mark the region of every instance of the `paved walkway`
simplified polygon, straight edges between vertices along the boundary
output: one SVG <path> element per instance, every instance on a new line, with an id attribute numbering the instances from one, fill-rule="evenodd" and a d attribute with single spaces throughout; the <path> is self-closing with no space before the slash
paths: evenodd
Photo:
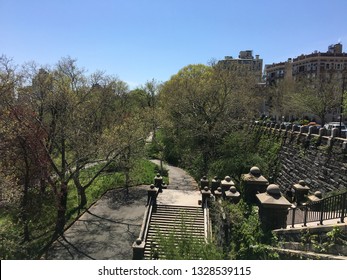
<path id="1" fill-rule="evenodd" d="M 177 167 L 172 166 L 165 164 L 164 167 L 165 169 L 169 170 L 169 183 L 166 190 L 165 188 L 162 193 L 158 196 L 157 202 L 158 204 L 175 205 L 195 206 L 199 206 L 198 202 L 201 200 L 201 195 L 199 190 L 198 192 L 198 183 L 185 171 Z M 151 160 L 154 164 L 160 165 L 160 160 Z"/>
<path id="2" fill-rule="evenodd" d="M 164 164 L 163 168 L 169 170 L 169 183 L 168 187 L 169 189 L 182 190 L 198 190 L 198 184 L 194 179 L 194 178 L 187 173 L 187 172 L 180 168 L 176 167 L 166 164 Z M 160 161 L 158 160 L 151 160 L 154 164 L 160 165 Z"/>
<path id="3" fill-rule="evenodd" d="M 130 188 L 128 198 L 123 190 L 113 190 L 108 192 L 85 212 L 76 222 L 65 231 L 64 236 L 59 238 L 51 247 L 44 257 L 46 259 L 64 260 L 79 259 L 118 260 L 132 260 L 132 245 L 140 233 L 147 197 L 147 193 L 148 185 Z M 192 177 L 188 175 L 185 171 L 176 167 L 169 166 L 165 166 L 169 171 L 169 182 L 168 189 L 164 189 L 162 193 L 158 197 L 158 203 L 163 204 L 178 204 L 198 206 L 198 200 L 201 199 L 198 191 L 197 184 Z"/>

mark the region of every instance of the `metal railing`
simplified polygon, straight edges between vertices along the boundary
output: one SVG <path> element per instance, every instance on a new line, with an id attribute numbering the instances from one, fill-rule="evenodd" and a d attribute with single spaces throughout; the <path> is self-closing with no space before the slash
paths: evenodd
<path id="1" fill-rule="evenodd" d="M 303 224 L 303 226 L 307 226 L 307 223 L 314 222 L 318 222 L 321 226 L 325 220 L 339 219 L 339 222 L 344 223 L 344 219 L 347 214 L 347 192 L 345 192 L 340 194 L 325 198 L 319 201 L 308 203 L 298 207 L 292 207 L 289 211 L 287 217 L 287 225 L 291 225 L 292 228 L 296 224 Z"/>

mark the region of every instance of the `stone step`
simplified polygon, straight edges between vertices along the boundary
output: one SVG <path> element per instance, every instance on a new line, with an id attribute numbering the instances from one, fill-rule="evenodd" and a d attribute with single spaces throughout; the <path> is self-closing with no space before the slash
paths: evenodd
<path id="1" fill-rule="evenodd" d="M 178 241 L 183 239 L 185 237 L 191 238 L 204 242 L 204 217 L 202 208 L 198 207 L 189 206 L 167 205 L 158 205 L 154 212 L 152 214 L 145 249 L 145 259 L 150 259 L 152 250 L 151 245 L 156 244 L 156 250 L 160 253 L 160 249 L 158 243 L 159 238 L 158 236 L 158 232 L 165 237 L 170 237 L 174 233 L 174 239 Z"/>
<path id="2" fill-rule="evenodd" d="M 149 229 L 154 229 L 161 228 L 165 229 L 166 228 L 172 230 L 172 229 L 181 230 L 191 230 L 200 229 L 198 228 L 204 229 L 204 224 L 202 223 L 198 224 L 194 224 L 190 223 L 191 224 L 185 223 L 167 223 L 163 222 L 159 223 L 155 222 L 150 225 Z"/>
<path id="3" fill-rule="evenodd" d="M 160 229 L 150 229 L 148 233 L 147 238 L 148 239 L 149 237 L 154 238 L 159 234 L 167 236 L 171 235 L 178 236 L 201 236 L 202 239 L 204 236 L 204 231 L 203 229 L 195 230 L 185 230 L 183 231 L 175 230 L 172 228 L 162 228 Z"/>
<path id="4" fill-rule="evenodd" d="M 157 251 L 160 259 L 165 259 L 165 255 L 163 253 L 162 247 L 161 249 L 156 242 L 152 242 L 152 247 L 153 245 L 155 249 L 152 249 L 150 245 L 148 246 L 146 246 L 144 253 L 144 259 L 151 259 L 152 254 L 153 256 L 154 251 Z M 201 243 L 205 242 L 203 241 L 205 240 L 200 240 Z M 177 243 L 173 245 L 177 245 L 175 246 L 179 245 Z M 192 252 L 193 254 L 195 253 L 193 252 Z"/>
<path id="5" fill-rule="evenodd" d="M 176 215 L 172 214 L 167 215 L 164 213 L 157 214 L 153 213 L 152 216 L 153 219 L 164 219 L 173 221 L 182 220 L 188 221 L 191 220 L 195 220 L 200 221 L 204 219 L 204 216 L 200 214 L 198 216 L 197 214 L 193 215 Z"/>
<path id="6" fill-rule="evenodd" d="M 162 214 L 174 216 L 198 216 L 203 215 L 203 212 L 201 211 L 191 210 L 187 210 L 169 209 L 159 209 L 155 211 L 153 211 L 154 216 L 155 215 L 162 215 Z"/>
<path id="7" fill-rule="evenodd" d="M 174 237 L 175 240 L 181 240 L 184 238 L 192 238 L 195 240 L 205 241 L 204 240 L 204 236 L 200 234 L 193 235 L 189 234 L 176 234 L 172 237 Z M 156 244 L 158 244 L 158 239 L 159 241 L 158 235 L 148 235 L 147 238 L 146 242 L 150 245 L 151 243 L 152 242 Z M 170 238 L 173 236 L 169 233 L 165 233 L 167 234 L 162 234 L 162 237 L 165 238 Z"/>
<path id="8" fill-rule="evenodd" d="M 170 213 L 168 212 L 173 212 L 177 213 L 184 212 L 191 213 L 189 212 L 196 213 L 203 213 L 203 209 L 199 207 L 185 206 L 167 205 L 157 205 L 157 206 L 154 212 L 165 212 Z"/>
<path id="9" fill-rule="evenodd" d="M 151 222 L 149 229 L 149 231 L 162 230 L 167 230 L 172 231 L 174 230 L 178 232 L 182 232 L 183 230 L 188 231 L 204 231 L 204 223 L 196 224 L 191 224 L 171 223 L 164 223 L 166 222 L 156 223 L 158 222 L 153 223 Z"/>
<path id="10" fill-rule="evenodd" d="M 171 216 L 167 217 L 164 215 L 156 216 L 158 215 L 152 215 L 151 220 L 151 222 L 156 222 L 161 223 L 159 222 L 172 223 L 179 224 L 182 222 L 190 224 L 197 224 L 204 223 L 204 218 L 202 217 L 194 217 L 196 216 L 188 217 L 181 217 Z"/>

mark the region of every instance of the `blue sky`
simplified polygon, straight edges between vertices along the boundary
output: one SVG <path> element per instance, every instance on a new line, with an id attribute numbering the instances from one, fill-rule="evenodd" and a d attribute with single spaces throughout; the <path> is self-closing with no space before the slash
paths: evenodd
<path id="1" fill-rule="evenodd" d="M 43 65 L 54 65 L 60 58 L 68 56 L 76 58 L 80 67 L 84 67 L 90 73 L 102 69 L 108 74 L 117 76 L 132 87 L 143 84 L 149 80 L 155 79 L 160 82 L 164 82 L 186 65 L 198 63 L 206 64 L 212 59 L 222 59 L 226 56 L 237 57 L 240 50 L 253 50 L 254 55 L 259 54 L 266 64 L 284 61 L 302 54 L 309 54 L 316 50 L 327 51 L 328 45 L 340 42 L 344 45 L 343 51 L 347 53 L 347 0 L 293 0 L 289 1 L 259 0 L 216 0 L 210 1 L 200 0 L 31 0 L 0 0 L 0 53 L 12 58 L 18 64 L 28 61 L 34 61 Z"/>

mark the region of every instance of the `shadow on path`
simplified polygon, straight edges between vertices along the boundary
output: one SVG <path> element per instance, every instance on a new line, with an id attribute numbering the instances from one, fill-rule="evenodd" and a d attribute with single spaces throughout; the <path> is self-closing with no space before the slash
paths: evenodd
<path id="1" fill-rule="evenodd" d="M 110 190 L 84 213 L 65 231 L 63 236 L 59 237 L 45 254 L 44 259 L 67 260 L 81 260 L 85 259 L 108 260 L 132 260 L 132 245 L 140 233 L 147 197 L 148 186 L 139 186 L 130 188 L 128 193 L 123 189 Z M 164 202 L 176 203 L 176 201 L 191 200 L 194 205 L 198 203 L 198 197 L 194 196 L 198 188 L 197 182 L 188 174 L 183 169 L 167 165 L 165 167 L 169 169 L 169 177 L 170 183 L 168 187 L 172 191 L 168 191 L 165 196 Z M 180 190 L 176 193 L 172 190 Z"/>
<path id="2" fill-rule="evenodd" d="M 124 197 L 125 193 L 118 190 L 112 190 L 108 192 L 98 201 L 92 206 L 70 227 L 65 231 L 63 236 L 59 237 L 52 245 L 46 254 L 45 259 L 67 260 L 80 259 L 92 259 L 103 260 L 112 259 L 127 260 L 132 259 L 132 244 L 139 234 L 145 209 L 147 186 L 129 188 L 129 196 Z"/>

